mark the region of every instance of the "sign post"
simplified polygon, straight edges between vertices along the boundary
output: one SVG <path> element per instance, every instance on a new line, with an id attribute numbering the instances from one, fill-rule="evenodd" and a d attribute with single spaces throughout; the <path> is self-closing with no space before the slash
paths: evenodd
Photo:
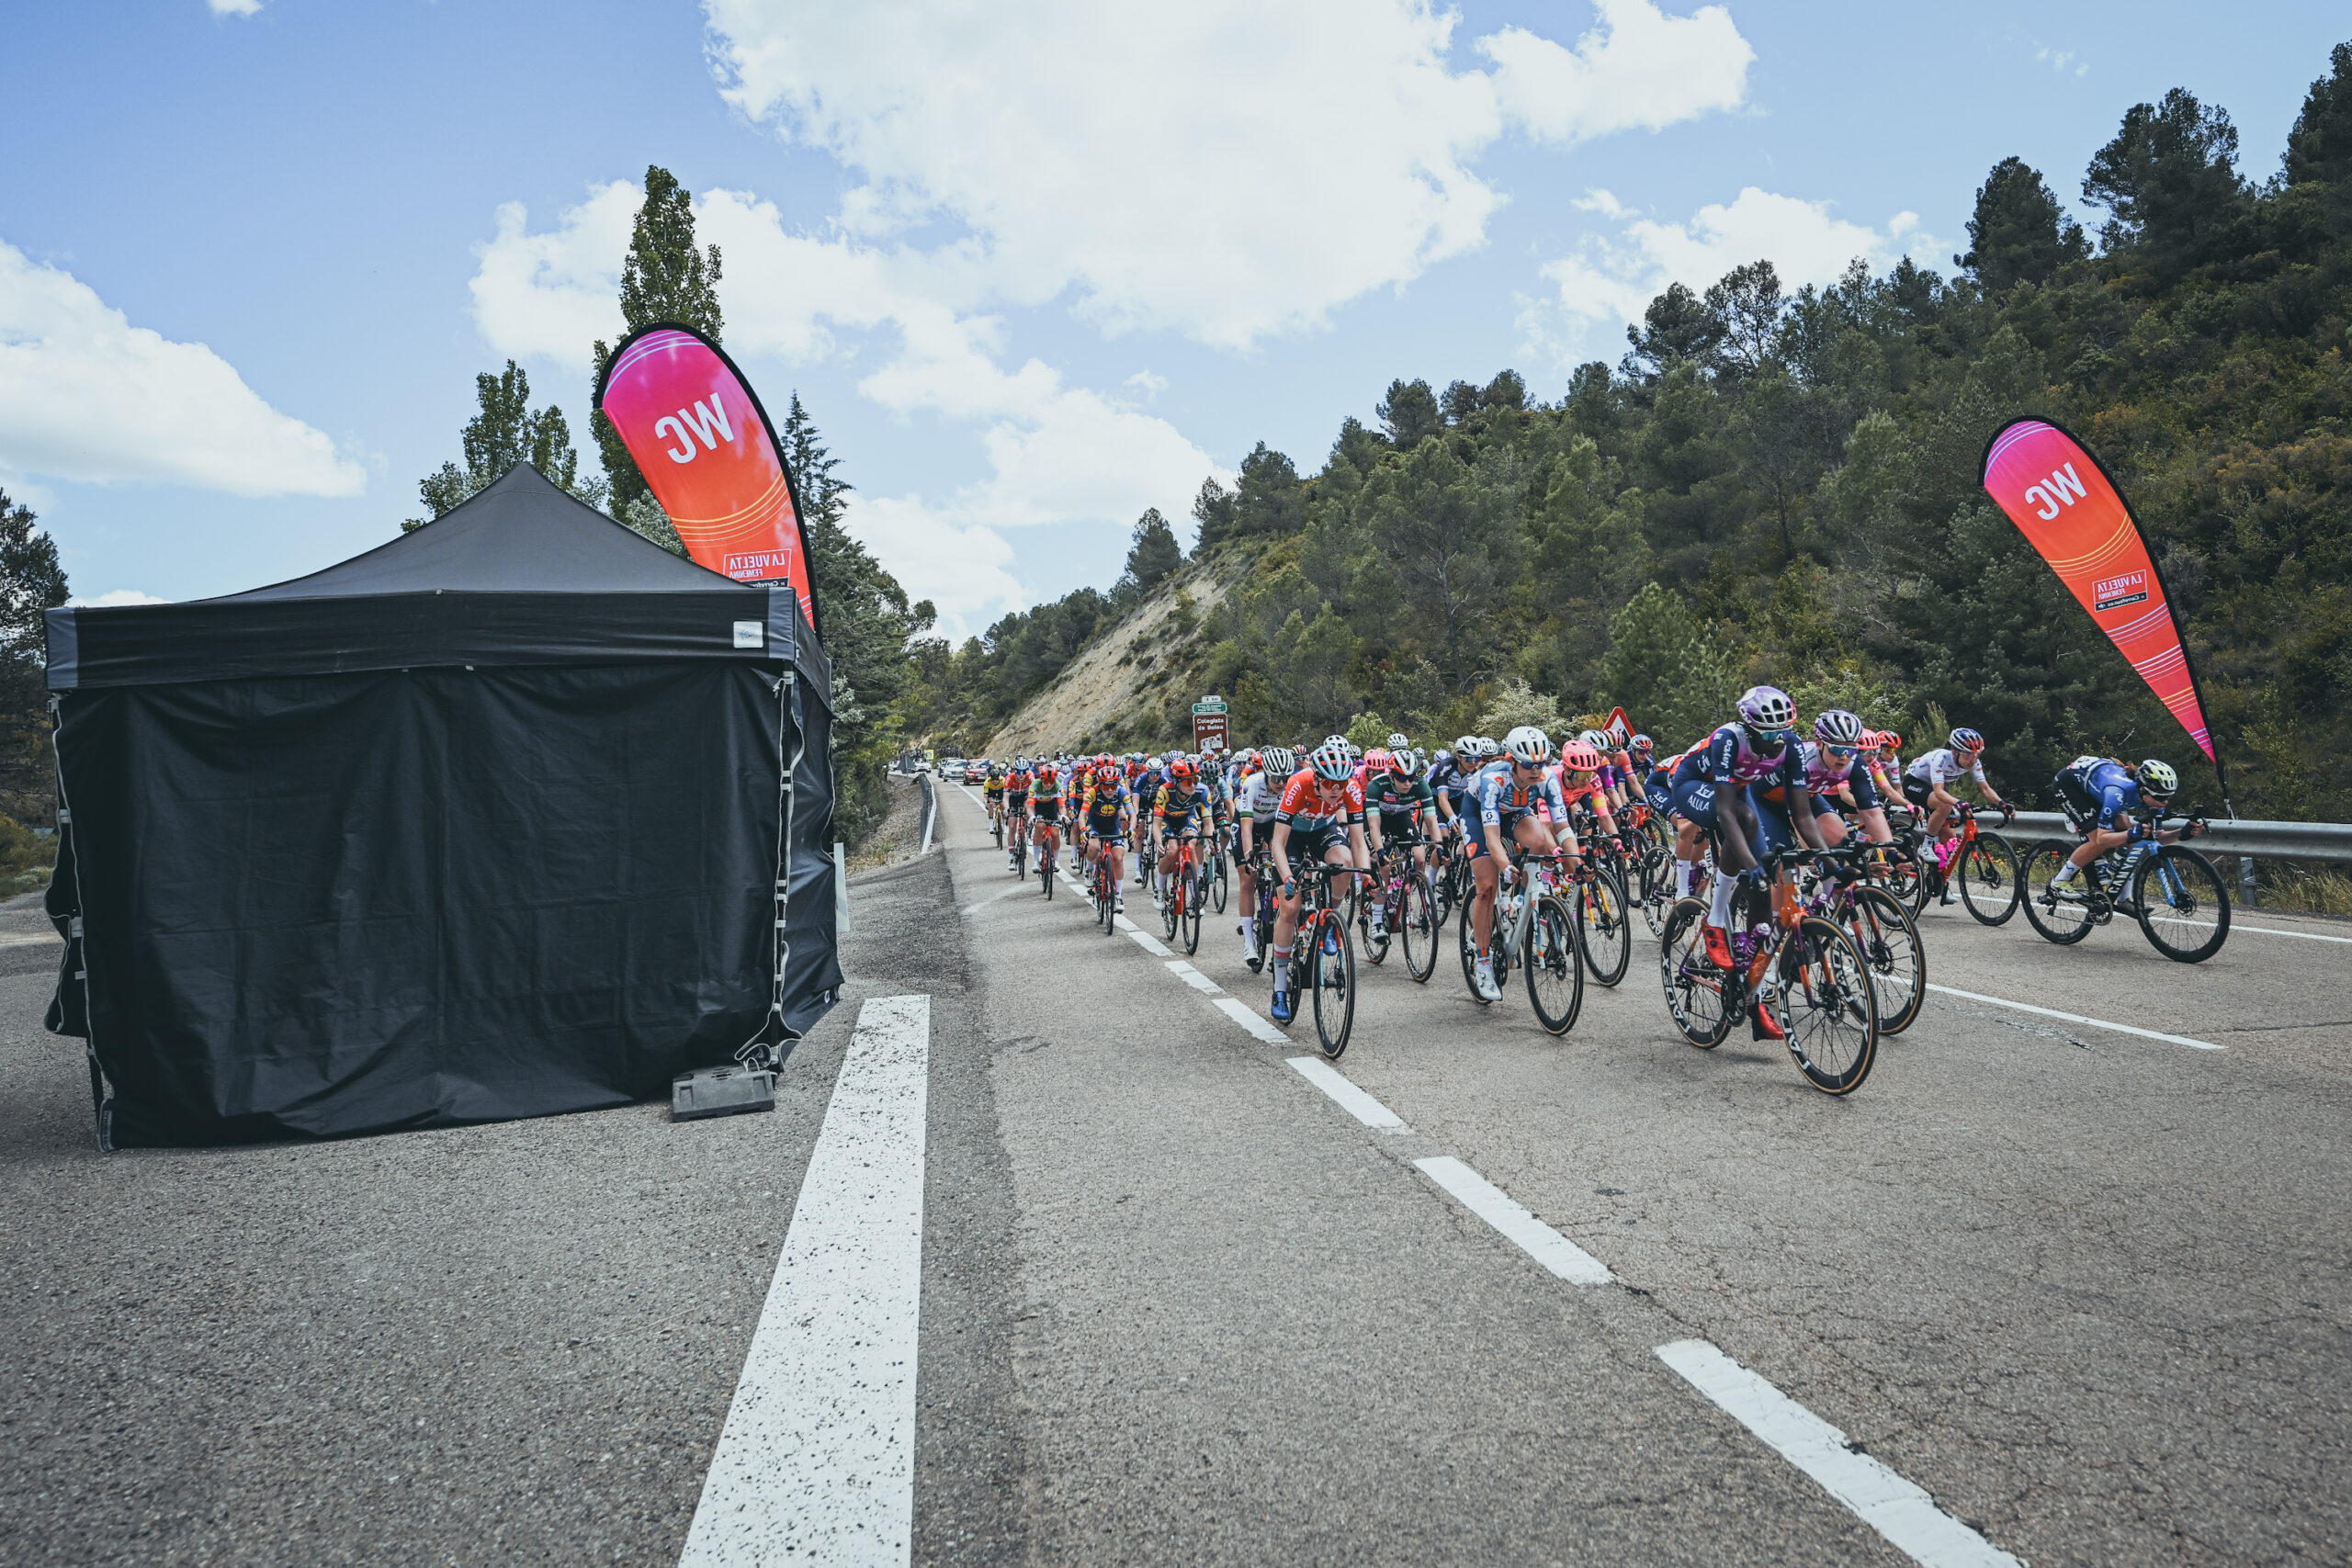
<path id="1" fill-rule="evenodd" d="M 1224 751 L 1229 745 L 1226 704 L 1220 695 L 1211 694 L 1192 705 L 1193 749 L 1197 751 Z"/>

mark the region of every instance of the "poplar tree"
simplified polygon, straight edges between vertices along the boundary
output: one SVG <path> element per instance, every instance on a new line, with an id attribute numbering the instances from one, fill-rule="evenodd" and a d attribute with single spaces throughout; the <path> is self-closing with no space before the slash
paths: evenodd
<path id="1" fill-rule="evenodd" d="M 723 319 L 716 290 L 721 276 L 720 249 L 715 244 L 696 249 L 692 196 L 665 168 L 649 164 L 644 182 L 644 198 L 635 220 L 622 272 L 619 300 L 626 335 L 655 322 L 667 321 L 696 329 L 716 343 L 722 339 Z M 625 517 L 650 490 L 616 431 L 600 411 L 592 414 L 592 425 L 605 470 L 614 514 Z M 612 355 L 610 344 L 600 339 L 593 346 L 594 380 L 600 380 Z"/>

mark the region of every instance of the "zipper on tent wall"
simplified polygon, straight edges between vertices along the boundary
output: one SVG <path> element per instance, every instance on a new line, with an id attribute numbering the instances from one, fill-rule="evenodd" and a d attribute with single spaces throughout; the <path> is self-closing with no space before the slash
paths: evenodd
<path id="1" fill-rule="evenodd" d="M 780 836 L 775 872 L 774 913 L 774 959 L 770 1010 L 760 1030 L 734 1053 L 738 1061 L 749 1066 L 764 1065 L 772 1069 L 781 1067 L 781 1045 L 793 1037 L 785 1021 L 782 1006 L 790 951 L 788 929 L 789 871 L 794 842 L 793 834 L 797 803 L 796 773 L 806 751 L 805 730 L 792 720 L 792 698 L 796 689 L 796 671 L 789 664 L 776 686 L 780 718 L 778 754 L 780 768 L 779 813 Z M 787 761 L 783 734 L 787 728 L 794 733 L 798 748 Z"/>
<path id="2" fill-rule="evenodd" d="M 78 983 L 83 992 L 85 1055 L 90 1081 L 96 1143 L 100 1153 L 113 1153 L 111 1138 L 111 1098 L 95 1043 L 95 1011 L 90 995 L 85 915 L 79 875 L 80 854 L 74 856 L 74 907 L 68 941 L 68 959 L 76 956 L 76 942 L 80 967 L 70 976 L 61 976 L 61 985 Z M 59 740 L 62 719 L 61 696 L 52 692 L 48 701 L 52 728 L 51 740 L 58 799 L 59 848 L 62 855 L 72 818 Z"/>

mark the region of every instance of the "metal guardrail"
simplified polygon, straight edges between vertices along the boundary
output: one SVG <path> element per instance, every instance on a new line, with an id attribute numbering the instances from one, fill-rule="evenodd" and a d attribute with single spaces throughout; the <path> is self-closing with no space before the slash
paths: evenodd
<path id="1" fill-rule="evenodd" d="M 2352 825 L 2238 819 L 2208 821 L 2208 830 L 2193 840 L 2195 847 L 2211 852 L 2264 859 L 2312 861 L 2352 861 Z M 2055 837 L 2071 836 L 2067 819 L 2062 813 L 2020 811 L 2016 817 L 2017 827 L 2039 829 Z M 1981 819 L 1989 827 L 1999 827 L 1989 815 Z M 2178 819 L 2166 818 L 2165 827 L 2178 827 Z"/>

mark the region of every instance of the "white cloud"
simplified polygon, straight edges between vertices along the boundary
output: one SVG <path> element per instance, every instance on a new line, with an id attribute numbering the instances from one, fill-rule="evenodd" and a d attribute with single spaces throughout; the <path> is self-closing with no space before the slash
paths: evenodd
<path id="1" fill-rule="evenodd" d="M 32 261 L 0 241 L 0 466 L 64 479 L 96 482 L 140 480 L 176 483 L 250 497 L 288 494 L 352 497 L 364 490 L 366 471 L 322 432 L 274 410 L 244 383 L 235 369 L 204 344 L 172 342 L 148 328 L 137 328 L 70 274 Z"/>
<path id="2" fill-rule="evenodd" d="M 623 324 L 617 303 L 619 276 L 641 192 L 629 181 L 592 187 L 588 200 L 565 213 L 557 230 L 530 234 L 524 203 L 505 203 L 496 210 L 496 237 L 474 249 L 480 265 L 469 285 L 476 327 L 493 350 L 514 358 L 541 357 L 580 373 L 591 366 L 593 341 L 618 339 Z"/>
<path id="3" fill-rule="evenodd" d="M 1785 287 L 1832 282 L 1858 256 L 1881 268 L 1906 254 L 1922 258 L 1938 258 L 1946 246 L 1918 228 L 1918 215 L 1905 210 L 1891 218 L 1884 231 L 1834 217 L 1827 202 L 1812 202 L 1749 186 L 1731 203 L 1704 206 L 1686 222 L 1668 222 L 1639 215 L 1605 191 L 1594 190 L 1578 205 L 1620 225 L 1617 236 L 1591 238 L 1577 252 L 1546 264 L 1541 273 L 1558 288 L 1555 300 L 1522 314 L 1520 324 L 1537 344 L 1554 344 L 1555 315 L 1565 314 L 1571 328 L 1638 321 L 1650 299 L 1675 281 L 1700 291 L 1732 269 L 1758 259 L 1771 260 Z"/>
<path id="4" fill-rule="evenodd" d="M 1148 370 L 1139 371 L 1126 378 L 1123 384 L 1147 399 L 1154 398 L 1167 388 L 1169 384 L 1167 378 Z"/>
<path id="5" fill-rule="evenodd" d="M 262 0 L 208 0 L 209 9 L 214 17 L 232 16 L 245 18 L 254 15 L 262 8 Z"/>
<path id="6" fill-rule="evenodd" d="M 1600 23 L 1571 50 L 1515 26 L 1480 40 L 1477 49 L 1497 65 L 1495 84 L 1503 110 L 1539 141 L 1572 143 L 1626 130 L 1656 130 L 1710 112 L 1736 108 L 1745 98 L 1747 73 L 1756 55 L 1723 6 L 1710 5 L 1688 17 L 1669 17 L 1645 0 L 1599 0 Z"/>
<path id="7" fill-rule="evenodd" d="M 730 102 L 865 176 L 844 199 L 841 224 L 873 238 L 944 219 L 980 242 L 1000 298 L 1038 305 L 1074 288 L 1078 311 L 1108 330 L 1168 328 L 1224 347 L 1323 321 L 1333 308 L 1482 243 L 1487 220 L 1504 199 L 1468 168 L 1515 116 L 1542 139 L 1571 140 L 1623 127 L 1660 124 L 1738 100 L 1747 48 L 1718 7 L 1678 21 L 1641 0 L 1609 0 L 1600 28 L 1571 51 L 1515 28 L 1482 42 L 1500 72 L 1456 71 L 1446 62 L 1456 17 L 1417 0 L 1306 0 L 1275 8 L 1250 0 L 1142 8 L 1067 0 L 1005 8 L 913 0 L 815 8 L 772 0 L 707 0 L 714 53 Z"/>
<path id="8" fill-rule="evenodd" d="M 116 590 L 92 596 L 78 596 L 69 599 L 69 605 L 87 607 L 108 607 L 169 604 L 174 602 L 136 590 Z"/>
<path id="9" fill-rule="evenodd" d="M 911 600 L 932 600 L 940 615 L 940 631 L 953 641 L 976 633 L 1003 612 L 1023 603 L 1026 596 L 1009 569 L 1013 553 L 1001 534 L 959 521 L 951 510 L 931 506 L 919 495 L 870 499 L 853 496 L 843 525 L 897 576 Z"/>

